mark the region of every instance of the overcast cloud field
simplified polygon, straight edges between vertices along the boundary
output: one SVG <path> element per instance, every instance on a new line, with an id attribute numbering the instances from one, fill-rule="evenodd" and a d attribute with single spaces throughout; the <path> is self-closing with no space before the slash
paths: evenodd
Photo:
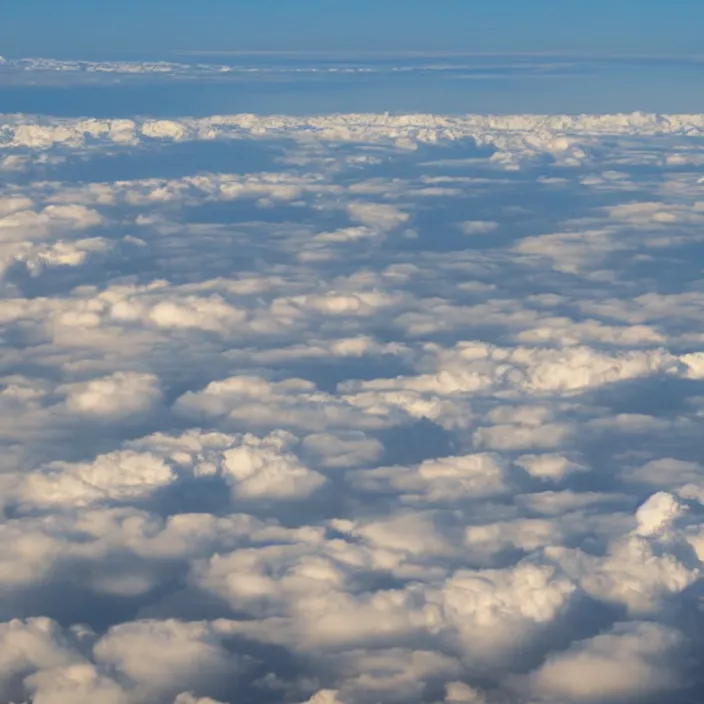
<path id="1" fill-rule="evenodd" d="M 0 704 L 697 704 L 702 701 L 704 513 L 704 98 L 690 89 L 703 63 L 596 62 L 528 57 L 353 59 L 189 57 L 163 61 L 84 61 L 13 59 L 0 64 L 0 672 Z M 649 89 L 632 77 L 650 74 Z"/>

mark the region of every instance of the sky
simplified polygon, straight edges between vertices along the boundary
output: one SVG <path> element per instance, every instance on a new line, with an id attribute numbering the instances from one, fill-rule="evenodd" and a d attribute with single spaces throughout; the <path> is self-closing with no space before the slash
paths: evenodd
<path id="1" fill-rule="evenodd" d="M 553 0 L 443 0 L 434 3 L 427 0 L 132 0 L 65 0 L 23 0 L 19 2 L 2 0 L 0 30 L 0 56 L 69 56 L 129 53 L 204 51 L 397 51 L 506 52 L 582 52 L 592 54 L 631 54 L 664 55 L 701 53 L 701 35 L 704 28 L 704 5 L 698 0 L 574 0 L 566 3 Z"/>
<path id="2" fill-rule="evenodd" d="M 704 177 L 704 58 L 697 58 L 704 12 L 700 2 L 569 1 L 422 2 L 58 0 L 0 4 L 0 235 L 0 704 L 691 704 L 704 701 Z"/>

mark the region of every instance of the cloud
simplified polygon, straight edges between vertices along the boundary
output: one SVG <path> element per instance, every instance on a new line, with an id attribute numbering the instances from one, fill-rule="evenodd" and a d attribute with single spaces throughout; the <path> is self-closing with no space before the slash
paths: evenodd
<path id="1" fill-rule="evenodd" d="M 610 632 L 574 644 L 565 652 L 549 658 L 531 678 L 532 690 L 540 697 L 540 701 L 593 702 L 632 701 L 678 689 L 680 685 L 680 674 L 677 662 L 682 642 L 681 634 L 670 628 L 647 622 L 617 623 Z"/>
<path id="2" fill-rule="evenodd" d="M 347 211 L 352 219 L 361 222 L 365 225 L 382 230 L 389 230 L 399 226 L 405 223 L 409 220 L 410 216 L 391 205 L 367 202 L 352 202 L 347 207 Z"/>
<path id="3" fill-rule="evenodd" d="M 408 502 L 414 503 L 431 502 L 449 502 L 461 499 L 477 499 L 505 494 L 510 491 L 509 475 L 504 462 L 496 455 L 485 453 L 454 457 L 449 457 L 425 461 L 415 468 L 397 467 L 379 468 L 354 472 L 349 479 L 360 488 L 372 492 L 396 491 Z"/>
<path id="4" fill-rule="evenodd" d="M 98 699 L 109 704 L 130 704 L 130 699 L 117 683 L 99 673 L 95 667 L 89 664 L 79 664 L 51 671 L 40 671 L 27 678 L 26 685 L 27 690 L 31 693 L 32 701 L 42 704 L 67 704 L 72 701 L 78 704 L 87 704 Z"/>
<path id="5" fill-rule="evenodd" d="M 215 701 L 206 697 L 201 699 L 181 690 L 182 685 L 206 692 L 218 687 L 215 683 L 230 679 L 243 670 L 243 662 L 225 650 L 222 643 L 223 635 L 217 624 L 171 621 L 140 621 L 113 628 L 101 637 L 85 628 L 63 629 L 53 620 L 35 617 L 24 622 L 17 620 L 0 626 L 0 677 L 3 698 L 31 696 L 32 701 L 60 704 L 75 702 L 105 701 L 111 704 L 136 704 L 147 701 L 199 702 L 206 704 Z"/>
<path id="6" fill-rule="evenodd" d="M 66 394 L 66 406 L 71 412 L 109 419 L 131 416 L 149 411 L 161 398 L 161 392 L 158 386 L 158 379 L 153 375 L 124 372 L 117 372 L 110 376 L 85 382 L 78 382 L 60 387 L 59 391 Z"/>
<path id="7" fill-rule="evenodd" d="M 704 126 L 701 115 L 451 116 L 385 115 L 138 117 L 120 120 L 1 116 L 0 285 L 0 703 L 216 704 L 279 701 L 325 704 L 526 702 L 552 704 L 702 699 L 692 674 L 703 662 L 698 627 L 704 541 L 701 420 L 704 341 L 698 261 L 704 209 L 695 150 Z M 50 62 L 33 64 L 32 73 L 129 76 L 213 77 L 212 65 Z"/>
<path id="8" fill-rule="evenodd" d="M 650 497 L 636 512 L 637 527 L 627 535 L 614 539 L 605 557 L 597 557 L 578 550 L 562 548 L 550 548 L 548 553 L 555 559 L 595 598 L 624 605 L 630 613 L 644 615 L 656 613 L 670 600 L 680 595 L 700 579 L 701 563 L 681 531 L 677 529 L 676 522 L 684 513 L 684 508 L 674 497 L 662 491 Z"/>
<path id="9" fill-rule="evenodd" d="M 64 234 L 96 228 L 104 224 L 104 218 L 94 209 L 78 204 L 49 205 L 39 210 L 35 209 L 35 203 L 32 198 L 18 194 L 0 197 L 0 281 L 8 268 L 16 262 L 26 262 L 28 267 L 35 271 L 42 265 L 76 265 L 82 263 L 88 252 L 100 251 L 108 246 L 105 240 L 98 238 L 87 238 L 76 244 L 60 241 L 45 245 L 45 240 Z"/>
<path id="10" fill-rule="evenodd" d="M 378 459 L 383 450 L 383 445 L 378 440 L 368 437 L 361 431 L 341 431 L 335 434 L 327 433 L 313 433 L 305 437 L 302 443 L 302 449 L 312 455 L 324 466 L 330 468 L 341 468 L 356 467 L 371 463 Z"/>
<path id="11" fill-rule="evenodd" d="M 226 450 L 223 456 L 223 473 L 227 481 L 231 483 L 234 494 L 239 497 L 248 498 L 304 498 L 319 489 L 326 480 L 324 476 L 303 466 L 293 453 L 287 451 L 287 446 L 296 440 L 294 436 L 284 432 L 273 434 L 262 440 L 250 435 L 246 435 L 241 446 Z"/>
<path id="12" fill-rule="evenodd" d="M 136 500 L 170 484 L 176 478 L 172 469 L 159 458 L 149 454 L 142 454 L 126 451 L 119 451 L 97 457 L 93 463 L 72 464 L 66 463 L 55 463 L 42 472 L 27 474 L 18 492 L 18 499 L 25 504 L 50 506 L 54 505 L 85 506 L 95 502 Z"/>
<path id="13" fill-rule="evenodd" d="M 628 115 L 516 115 L 496 116 L 470 115 L 451 118 L 427 114 L 398 116 L 365 114 L 331 115 L 309 117 L 238 115 L 176 120 L 67 120 L 38 124 L 21 117 L 7 120 L 4 143 L 11 147 L 47 148 L 57 144 L 83 147 L 87 136 L 104 142 L 133 143 L 143 135 L 155 139 L 190 140 L 255 136 L 259 138 L 287 136 L 308 138 L 312 135 L 329 142 L 380 142 L 409 144 L 459 140 L 473 137 L 480 146 L 491 145 L 498 149 L 492 161 L 511 167 L 521 160 L 546 153 L 565 164 L 573 166 L 583 163 L 596 136 L 609 135 L 644 136 L 662 134 L 685 134 L 696 137 L 703 129 L 701 115 L 664 115 L 636 113 Z"/>
<path id="14" fill-rule="evenodd" d="M 547 453 L 540 455 L 522 455 L 515 461 L 518 465 L 523 467 L 531 476 L 542 481 L 559 481 L 577 473 L 588 472 L 590 468 L 571 460 L 561 455 L 552 453 Z"/>
<path id="15" fill-rule="evenodd" d="M 320 391 L 309 381 L 294 378 L 272 383 L 260 377 L 242 375 L 211 383 L 200 392 L 188 392 L 177 401 L 177 409 L 189 416 L 216 416 L 228 418 L 234 422 L 261 427 L 287 426 L 317 431 L 329 428 L 379 428 L 393 423 L 392 419 L 386 417 L 383 410 L 358 408 L 341 398 Z"/>
<path id="16" fill-rule="evenodd" d="M 565 617 L 576 594 L 576 585 L 550 567 L 523 562 L 511 569 L 456 573 L 434 597 L 447 628 L 457 631 L 464 655 L 471 668 L 486 666 L 490 669 L 504 667 L 525 648 L 530 648 L 542 631 Z"/>
<path id="17" fill-rule="evenodd" d="M 170 620 L 166 621 L 144 621 L 120 625 L 113 628 L 94 645 L 93 653 L 97 661 L 108 666 L 129 682 L 132 687 L 142 690 L 137 698 L 143 700 L 150 697 L 176 696 L 185 689 L 197 688 L 203 691 L 213 687 L 213 682 L 233 677 L 243 666 L 237 657 L 229 654 L 223 644 L 223 633 L 219 632 L 218 624 L 188 623 Z"/>
<path id="18" fill-rule="evenodd" d="M 104 238 L 91 238 L 69 243 L 59 241 L 53 245 L 41 247 L 35 247 L 26 252 L 14 256 L 19 261 L 24 261 L 28 269 L 36 276 L 46 267 L 73 266 L 83 265 L 91 255 L 107 251 L 112 245 Z"/>
<path id="19" fill-rule="evenodd" d="M 495 231 L 499 226 L 497 222 L 489 221 L 466 221 L 460 224 L 460 228 L 463 233 L 467 235 L 479 235 L 488 234 Z"/>

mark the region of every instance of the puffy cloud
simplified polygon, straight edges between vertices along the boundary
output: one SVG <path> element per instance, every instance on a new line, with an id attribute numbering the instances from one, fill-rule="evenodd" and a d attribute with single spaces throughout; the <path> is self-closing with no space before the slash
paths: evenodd
<path id="1" fill-rule="evenodd" d="M 461 666 L 457 659 L 431 651 L 400 649 L 388 649 L 371 652 L 353 651 L 343 657 L 344 666 L 349 675 L 338 692 L 327 691 L 332 698 L 330 701 L 367 701 L 382 698 L 386 701 L 407 701 L 417 699 L 422 696 L 429 681 L 451 677 L 461 672 Z M 324 703 L 326 694 L 319 692 L 315 695 Z"/>
<path id="2" fill-rule="evenodd" d="M 223 417 L 235 422 L 258 427 L 286 426 L 317 431 L 332 428 L 380 428 L 391 424 L 394 420 L 385 413 L 385 409 L 360 409 L 343 398 L 319 391 L 313 383 L 299 378 L 292 378 L 277 382 L 270 382 L 260 377 L 242 375 L 211 383 L 200 392 L 189 392 L 179 399 L 176 406 L 178 410 L 191 417 L 206 416 Z"/>
<path id="3" fill-rule="evenodd" d="M 631 614 L 653 614 L 664 608 L 667 603 L 681 594 L 699 579 L 701 572 L 701 562 L 675 522 L 684 514 L 684 508 L 672 495 L 661 492 L 652 496 L 636 512 L 636 528 L 625 536 L 614 539 L 606 556 L 598 557 L 578 550 L 563 548 L 548 548 L 548 554 L 562 565 L 593 598 L 624 605 Z"/>
<path id="4" fill-rule="evenodd" d="M 0 196 L 0 276 L 16 262 L 24 262 L 32 270 L 36 272 L 41 265 L 64 265 L 75 266 L 83 262 L 88 253 L 107 249 L 107 242 L 99 238 L 84 239 L 75 244 L 61 241 L 45 245 L 43 241 L 60 235 L 83 231 L 102 225 L 105 221 L 98 211 L 79 204 L 48 205 L 36 211 L 34 199 L 21 195 Z"/>
<path id="5" fill-rule="evenodd" d="M 659 492 L 648 499 L 636 512 L 637 530 L 637 535 L 645 537 L 662 535 L 668 531 L 672 525 L 685 511 L 684 507 L 671 495 L 665 492 Z"/>
<path id="6" fill-rule="evenodd" d="M 465 533 L 465 543 L 472 553 L 482 557 L 486 556 L 491 558 L 507 550 L 516 549 L 530 554 L 542 547 L 563 543 L 564 537 L 560 526 L 555 522 L 543 519 L 520 519 L 513 521 L 490 523 L 467 527 Z"/>
<path id="7" fill-rule="evenodd" d="M 191 623 L 170 620 L 166 621 L 141 621 L 115 626 L 95 644 L 93 652 L 97 661 L 106 664 L 129 682 L 131 686 L 142 690 L 137 698 L 144 700 L 150 697 L 162 699 L 165 695 L 176 696 L 185 690 L 196 689 L 200 691 L 217 688 L 217 683 L 232 677 L 242 668 L 242 663 L 228 653 L 223 644 L 223 634 L 216 623 L 195 622 Z"/>
<path id="8" fill-rule="evenodd" d="M 60 387 L 60 391 L 66 394 L 66 406 L 72 412 L 107 419 L 123 418 L 150 411 L 161 399 L 158 379 L 153 375 L 128 372 L 116 372 L 110 376 L 85 382 L 77 382 Z"/>
<path id="9" fill-rule="evenodd" d="M 376 231 L 371 227 L 357 226 L 355 227 L 340 228 L 330 232 L 324 232 L 316 235 L 315 240 L 322 242 L 350 242 L 375 237 Z"/>
<path id="10" fill-rule="evenodd" d="M 230 654 L 223 646 L 223 626 L 217 622 L 139 621 L 113 627 L 101 638 L 88 629 L 79 627 L 63 630 L 56 622 L 46 618 L 35 618 L 24 621 L 15 620 L 0 625 L 0 695 L 5 700 L 30 696 L 31 700 L 51 704 L 103 701 L 113 704 L 137 704 L 148 701 L 172 702 L 209 704 L 215 701 L 206 697 L 201 699 L 182 691 L 182 687 L 206 693 L 237 677 L 243 670 L 244 660 Z"/>
<path id="11" fill-rule="evenodd" d="M 302 465 L 298 459 L 288 448 L 296 438 L 287 433 L 279 432 L 262 439 L 249 435 L 245 436 L 241 445 L 225 451 L 223 457 L 223 475 L 232 486 L 235 496 L 245 498 L 274 498 L 298 499 L 307 497 L 321 487 L 326 480 L 324 476 Z"/>
<path id="12" fill-rule="evenodd" d="M 314 694 L 311 698 L 307 700 L 304 704 L 344 704 L 338 697 L 338 692 L 335 690 L 320 690 Z"/>
<path id="13" fill-rule="evenodd" d="M 373 395 L 381 399 L 393 398 L 392 392 L 406 391 L 438 396 L 475 395 L 497 392 L 507 395 L 572 395 L 613 383 L 661 374 L 684 375 L 686 367 L 677 357 L 662 349 L 609 353 L 586 347 L 573 347 L 565 349 L 522 347 L 507 349 L 477 342 L 463 342 L 448 350 L 436 345 L 426 345 L 428 354 L 423 363 L 433 371 L 413 377 L 402 377 L 395 379 L 376 379 L 372 381 L 346 385 L 343 390 L 358 393 L 348 395 L 351 401 L 360 404 Z"/>
<path id="14" fill-rule="evenodd" d="M 125 503 L 142 500 L 180 480 L 199 479 L 218 476 L 230 485 L 234 500 L 252 500 L 303 499 L 318 490 L 326 481 L 325 476 L 305 466 L 294 452 L 299 443 L 298 438 L 286 431 L 276 431 L 262 438 L 249 434 L 238 436 L 192 431 L 182 436 L 154 435 L 127 443 L 124 449 L 100 455 L 90 462 L 54 462 L 17 478 L 9 495 L 26 508 L 30 506 L 56 506 L 77 507 L 100 503 Z"/>
<path id="15" fill-rule="evenodd" d="M 692 138 L 703 134 L 702 117 L 637 115 L 612 116 L 338 115 L 304 117 L 248 115 L 114 120 L 2 117 L 3 189 L 0 200 L 0 413 L 0 617 L 0 700 L 52 704 L 225 704 L 242 700 L 353 704 L 522 701 L 550 704 L 631 701 L 673 695 L 703 658 L 694 630 L 704 542 L 701 440 L 704 297 L 695 289 L 704 209 Z M 40 71 L 215 75 L 213 67 L 47 63 Z"/>
<path id="16" fill-rule="evenodd" d="M 93 462 L 72 464 L 58 462 L 48 466 L 45 471 L 27 474 L 18 491 L 18 498 L 22 503 L 37 506 L 85 506 L 98 502 L 114 501 L 127 502 L 145 497 L 175 481 L 176 476 L 172 468 L 160 458 L 152 454 L 127 451 L 116 451 L 96 458 Z"/>
<path id="17" fill-rule="evenodd" d="M 302 450 L 311 455 L 324 466 L 330 468 L 341 468 L 356 467 L 370 464 L 379 458 L 383 450 L 383 445 L 377 440 L 366 435 L 359 431 L 341 431 L 335 434 L 329 433 L 313 433 L 305 437 L 302 443 Z"/>
<path id="18" fill-rule="evenodd" d="M 3 141 L 6 146 L 45 149 L 57 144 L 82 147 L 90 137 L 103 143 L 134 143 L 137 133 L 156 139 L 199 139 L 290 136 L 307 139 L 312 135 L 329 142 L 373 142 L 434 143 L 472 138 L 481 145 L 491 145 L 498 149 L 495 161 L 511 164 L 520 159 L 547 153 L 567 164 L 580 164 L 586 154 L 581 146 L 595 134 L 641 136 L 657 134 L 687 134 L 695 136 L 703 130 L 701 115 L 660 115 L 635 113 L 628 115 L 517 115 L 495 116 L 471 115 L 454 117 L 427 115 L 405 115 L 345 114 L 307 117 L 240 115 L 174 120 L 64 120 L 38 124 L 26 118 L 6 119 Z"/>
<path id="19" fill-rule="evenodd" d="M 450 555 L 456 551 L 449 536 L 444 535 L 434 524 L 434 514 L 413 512 L 400 514 L 390 519 L 356 523 L 352 521 L 337 521 L 333 524 L 336 529 L 354 538 L 361 539 L 376 551 L 376 557 L 388 561 L 389 567 L 393 567 L 394 561 L 410 563 L 414 559 L 421 559 L 433 555 Z M 407 564 L 395 571 L 411 575 L 413 567 Z"/>
<path id="20" fill-rule="evenodd" d="M 478 499 L 505 494 L 511 490 L 507 468 L 499 456 L 485 453 L 454 457 L 448 457 L 425 461 L 415 468 L 397 467 L 379 468 L 354 472 L 349 477 L 350 481 L 364 490 L 373 492 L 394 490 L 402 495 L 407 502 L 449 502 L 465 499 Z"/>
<path id="21" fill-rule="evenodd" d="M 486 700 L 481 692 L 463 682 L 451 682 L 446 685 L 446 695 L 444 701 L 450 704 L 460 703 L 475 704 L 483 704 Z"/>
<path id="22" fill-rule="evenodd" d="M 190 693 L 182 693 L 177 696 L 173 703 L 174 704 L 224 704 L 208 697 L 197 697 Z"/>
<path id="23" fill-rule="evenodd" d="M 522 455 L 515 462 L 522 467 L 534 478 L 544 481 L 553 481 L 558 482 L 574 474 L 590 471 L 588 467 L 561 455 L 553 453 L 547 453 L 539 455 Z"/>
<path id="24" fill-rule="evenodd" d="M 550 657 L 530 678 L 532 691 L 544 702 L 593 702 L 634 701 L 681 688 L 681 668 L 678 664 L 683 638 L 679 632 L 658 624 L 646 622 L 617 623 L 608 633 L 574 643 L 567 651 Z"/>
<path id="25" fill-rule="evenodd" d="M 479 235 L 488 234 L 498 229 L 498 223 L 493 221 L 465 221 L 460 224 L 460 228 L 463 233 L 467 235 Z"/>
<path id="26" fill-rule="evenodd" d="M 26 621 L 14 620 L 0 625 L 0 695 L 5 700 L 20 697 L 23 679 L 39 671 L 65 667 L 81 662 L 81 658 L 70 638 L 66 637 L 56 623 L 46 618 L 34 618 Z"/>
<path id="27" fill-rule="evenodd" d="M 27 679 L 27 688 L 32 694 L 32 701 L 41 704 L 89 704 L 97 700 L 110 704 L 131 704 L 131 699 L 116 682 L 100 674 L 96 667 L 88 663 L 81 663 L 54 670 L 42 671 L 36 673 Z"/>
<path id="28" fill-rule="evenodd" d="M 370 227 L 379 229 L 383 231 L 392 229 L 405 223 L 409 220 L 410 216 L 392 205 L 367 202 L 352 202 L 347 207 L 347 211 L 351 218 L 360 222 Z"/>
<path id="29" fill-rule="evenodd" d="M 48 246 L 35 247 L 14 256 L 19 261 L 23 261 L 35 277 L 46 267 L 79 266 L 85 263 L 90 255 L 107 251 L 111 246 L 110 242 L 102 238 L 91 238 L 68 242 L 59 241 L 52 245 Z"/>
<path id="30" fill-rule="evenodd" d="M 11 197 L 5 201 L 3 216 L 0 220 L 0 229 L 3 241 L 14 239 L 37 239 L 49 236 L 56 233 L 88 229 L 102 224 L 103 218 L 96 210 L 88 208 L 80 204 L 48 205 L 39 212 L 29 209 L 20 210 L 17 205 L 27 206 L 31 205 L 31 200 L 20 197 Z"/>

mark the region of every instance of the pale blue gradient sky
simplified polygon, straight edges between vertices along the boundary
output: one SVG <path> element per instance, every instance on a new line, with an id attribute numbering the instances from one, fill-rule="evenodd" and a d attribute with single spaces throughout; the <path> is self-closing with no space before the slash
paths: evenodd
<path id="1" fill-rule="evenodd" d="M 263 51 L 290 50 L 506 52 L 673 55 L 704 54 L 704 2 L 700 0 L 435 0 L 193 0 L 4 0 L 0 1 L 0 55 L 15 57 L 34 55 L 75 57 L 127 52 L 135 54 L 194 51 Z"/>

